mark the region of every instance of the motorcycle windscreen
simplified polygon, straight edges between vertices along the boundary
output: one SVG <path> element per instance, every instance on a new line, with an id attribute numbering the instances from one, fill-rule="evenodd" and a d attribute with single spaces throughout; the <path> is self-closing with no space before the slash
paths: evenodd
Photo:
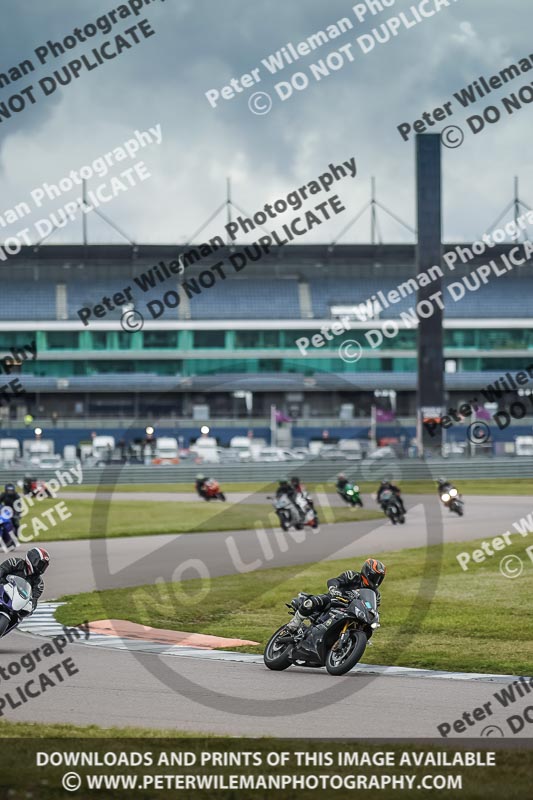
<path id="1" fill-rule="evenodd" d="M 9 576 L 9 582 L 16 586 L 19 593 L 21 597 L 25 600 L 29 600 L 31 596 L 31 587 L 29 583 L 25 580 L 17 576 Z"/>
<path id="2" fill-rule="evenodd" d="M 388 490 L 387 490 L 383 492 L 382 491 L 381 497 L 380 499 L 382 503 L 388 502 L 393 499 L 393 492 Z"/>
<path id="3" fill-rule="evenodd" d="M 365 588 L 359 589 L 360 597 L 366 608 L 375 611 L 377 608 L 377 596 L 375 592 L 371 589 Z"/>

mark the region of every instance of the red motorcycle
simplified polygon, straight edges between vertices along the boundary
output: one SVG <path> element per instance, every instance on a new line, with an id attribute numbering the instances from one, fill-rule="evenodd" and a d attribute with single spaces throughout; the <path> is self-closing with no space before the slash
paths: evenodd
<path id="1" fill-rule="evenodd" d="M 224 501 L 226 500 L 224 493 L 220 491 L 220 486 L 218 482 L 214 479 L 208 479 L 203 485 L 202 491 L 202 495 L 206 501 L 212 500 L 212 499 Z"/>
<path id="2" fill-rule="evenodd" d="M 38 494 L 44 494 L 48 497 L 52 497 L 52 495 L 44 481 L 40 479 L 25 477 L 22 483 L 23 493 L 26 495 L 30 494 L 33 498 Z"/>

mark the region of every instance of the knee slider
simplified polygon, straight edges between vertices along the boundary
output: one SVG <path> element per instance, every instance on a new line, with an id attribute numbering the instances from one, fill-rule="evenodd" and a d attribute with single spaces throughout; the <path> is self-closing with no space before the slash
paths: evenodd
<path id="1" fill-rule="evenodd" d="M 300 612 L 302 616 L 306 617 L 311 615 L 316 608 L 315 598 L 308 598 L 303 601 L 300 607 Z"/>

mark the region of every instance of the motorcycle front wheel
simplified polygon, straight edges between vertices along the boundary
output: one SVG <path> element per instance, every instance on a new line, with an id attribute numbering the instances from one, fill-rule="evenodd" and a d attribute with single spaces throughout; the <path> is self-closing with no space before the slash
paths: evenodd
<path id="1" fill-rule="evenodd" d="M 280 525 L 283 531 L 287 531 L 291 528 L 290 521 L 283 514 L 279 514 L 278 516 L 280 523 Z"/>
<path id="2" fill-rule="evenodd" d="M 219 493 L 218 497 L 219 497 L 220 500 L 224 502 L 226 501 L 226 497 L 225 497 L 224 493 Z"/>
<path id="3" fill-rule="evenodd" d="M 0 637 L 3 636 L 10 624 L 10 620 L 2 614 L 1 616 L 0 614 Z"/>
<path id="4" fill-rule="evenodd" d="M 278 640 L 283 634 L 287 634 L 286 626 L 283 626 L 275 632 L 266 645 L 264 653 L 264 663 L 270 669 L 276 671 L 286 670 L 292 664 L 289 653 L 292 646 L 292 640 L 287 642 L 278 642 Z"/>
<path id="5" fill-rule="evenodd" d="M 348 641 L 343 645 L 340 644 L 340 639 L 336 641 L 328 652 L 325 665 L 328 673 L 337 676 L 343 675 L 353 668 L 360 660 L 365 650 L 367 643 L 367 635 L 362 631 L 358 630 L 350 631 L 350 635 Z"/>

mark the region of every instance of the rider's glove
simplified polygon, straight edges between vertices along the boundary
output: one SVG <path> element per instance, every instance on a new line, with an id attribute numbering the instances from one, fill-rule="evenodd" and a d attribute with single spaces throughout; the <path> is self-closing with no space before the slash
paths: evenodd
<path id="1" fill-rule="evenodd" d="M 342 596 L 342 592 L 336 587 L 330 587 L 329 590 L 329 594 L 333 597 L 338 597 Z"/>

